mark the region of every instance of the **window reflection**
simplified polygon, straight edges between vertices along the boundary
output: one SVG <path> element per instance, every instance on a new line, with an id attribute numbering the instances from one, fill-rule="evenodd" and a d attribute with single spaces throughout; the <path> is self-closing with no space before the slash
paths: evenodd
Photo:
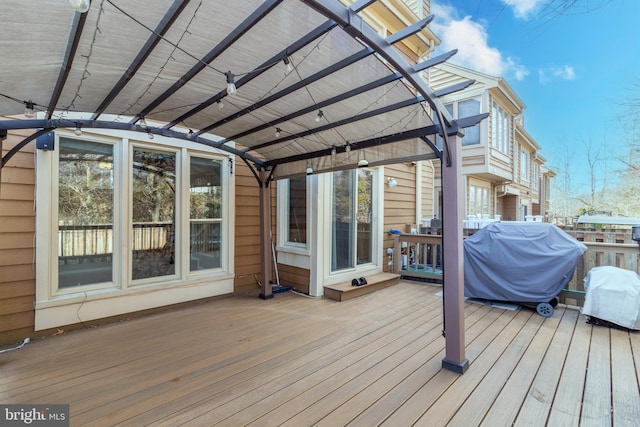
<path id="1" fill-rule="evenodd" d="M 111 145 L 63 138 L 59 140 L 58 185 L 58 288 L 65 288 L 113 281 L 113 211 L 114 193 L 113 170 L 113 149 Z"/>
<path id="2" fill-rule="evenodd" d="M 190 164 L 190 271 L 194 271 L 221 267 L 222 219 L 222 162 L 203 158 L 191 157 Z"/>
<path id="3" fill-rule="evenodd" d="M 134 280 L 175 274 L 175 211 L 176 157 L 175 153 L 152 150 L 135 149 L 133 155 L 132 184 L 132 215 L 133 227 L 132 256 L 132 279 Z"/>

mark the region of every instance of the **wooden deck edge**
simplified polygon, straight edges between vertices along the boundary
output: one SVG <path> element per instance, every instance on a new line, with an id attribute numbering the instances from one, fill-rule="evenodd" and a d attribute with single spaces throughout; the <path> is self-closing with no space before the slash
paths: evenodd
<path id="1" fill-rule="evenodd" d="M 324 296 L 326 298 L 338 301 L 343 301 L 347 300 L 398 284 L 400 281 L 400 275 L 389 273 L 379 273 L 369 276 L 364 276 L 368 283 L 362 286 L 352 286 L 351 281 L 330 285 L 324 287 Z"/>

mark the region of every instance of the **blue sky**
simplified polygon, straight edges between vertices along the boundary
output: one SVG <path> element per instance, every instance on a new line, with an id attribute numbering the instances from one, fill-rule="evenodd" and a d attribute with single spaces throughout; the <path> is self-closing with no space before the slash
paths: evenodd
<path id="1" fill-rule="evenodd" d="M 431 27 L 442 40 L 439 50 L 447 51 L 456 48 L 460 51 L 450 62 L 505 79 L 525 104 L 525 128 L 541 147 L 548 164 L 554 168 L 563 163 L 559 157 L 570 151 L 580 163 L 585 142 L 607 141 L 608 152 L 624 149 L 623 128 L 618 125 L 620 116 L 627 110 L 621 104 L 624 100 L 640 97 L 640 0 L 577 0 L 572 8 L 559 14 L 549 9 L 548 5 L 558 6 L 571 0 L 432 0 L 432 12 L 437 17 Z M 588 179 L 577 170 L 574 186 L 586 186 Z"/>

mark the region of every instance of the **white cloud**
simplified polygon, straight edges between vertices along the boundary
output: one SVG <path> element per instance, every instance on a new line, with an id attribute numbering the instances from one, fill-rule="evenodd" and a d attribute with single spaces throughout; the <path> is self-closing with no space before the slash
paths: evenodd
<path id="1" fill-rule="evenodd" d="M 565 65 L 557 67 L 550 67 L 538 70 L 539 80 L 541 84 L 547 84 L 554 80 L 558 79 L 571 81 L 576 79 L 576 75 L 575 71 L 573 67 L 568 65 Z"/>
<path id="2" fill-rule="evenodd" d="M 538 8 L 546 0 L 500 0 L 504 5 L 513 9 L 514 16 L 519 19 L 527 20 Z"/>
<path id="3" fill-rule="evenodd" d="M 497 77 L 511 77 L 522 81 L 529 73 L 525 67 L 518 63 L 517 58 L 509 57 L 505 58 L 497 48 L 490 46 L 486 28 L 480 23 L 472 20 L 471 16 L 466 16 L 462 19 L 458 18 L 456 11 L 453 7 L 432 3 L 432 13 L 436 16 L 436 20 L 431 27 L 442 41 L 440 48 L 445 52 L 458 48 L 458 52 L 450 61 L 468 68 Z"/>

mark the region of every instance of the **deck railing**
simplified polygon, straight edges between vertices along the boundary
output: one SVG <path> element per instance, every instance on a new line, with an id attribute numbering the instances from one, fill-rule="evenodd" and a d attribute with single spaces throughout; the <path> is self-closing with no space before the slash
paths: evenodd
<path id="1" fill-rule="evenodd" d="M 588 249 L 578 261 L 575 273 L 572 279 L 559 295 L 560 302 L 572 305 L 582 306 L 584 302 L 585 291 L 584 286 L 584 278 L 592 268 L 602 266 L 611 266 L 633 271 L 640 274 L 640 252 L 638 244 L 607 242 L 583 241 Z M 442 283 L 442 235 L 411 234 L 394 235 L 393 272 L 406 277 L 420 278 Z"/>

